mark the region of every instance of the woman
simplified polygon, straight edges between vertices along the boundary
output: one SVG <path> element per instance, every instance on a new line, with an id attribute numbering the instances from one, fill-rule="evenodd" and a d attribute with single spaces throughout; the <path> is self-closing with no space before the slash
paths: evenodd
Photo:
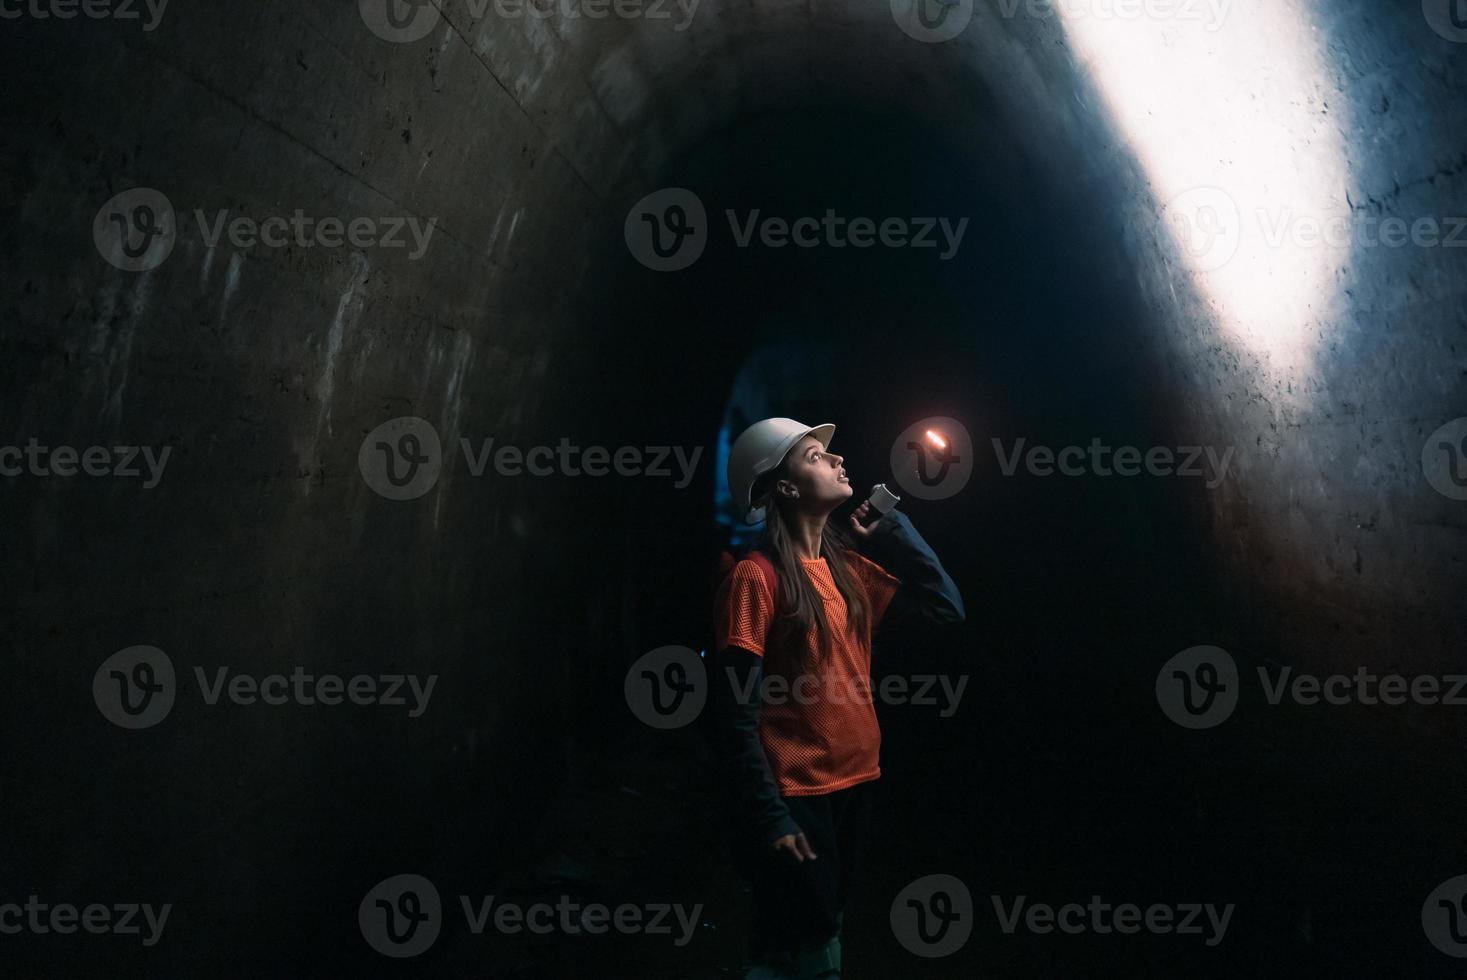
<path id="1" fill-rule="evenodd" d="M 893 511 L 869 528 L 861 525 L 870 505 L 863 503 L 851 514 L 846 532 L 827 518 L 853 494 L 841 457 L 828 451 L 834 425 L 809 427 L 787 418 L 770 418 L 752 425 L 739 436 L 729 453 L 728 476 L 733 499 L 747 523 L 766 522 L 757 550 L 736 565 L 717 591 L 715 637 L 719 745 L 728 780 L 735 860 L 755 894 L 752 980 L 841 977 L 841 914 L 862 852 L 879 765 L 880 734 L 871 695 L 871 640 L 874 627 L 918 614 L 939 622 L 961 622 L 965 615 L 960 595 L 930 548 L 900 511 Z"/>

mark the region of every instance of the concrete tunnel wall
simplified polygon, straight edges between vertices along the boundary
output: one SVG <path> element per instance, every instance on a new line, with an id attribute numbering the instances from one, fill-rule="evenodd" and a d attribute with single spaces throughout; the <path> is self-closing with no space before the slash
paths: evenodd
<path id="1" fill-rule="evenodd" d="M 148 882 L 155 854 L 219 875 L 195 886 L 278 909 L 277 873 L 249 856 L 274 849 L 307 881 L 394 835 L 429 855 L 472 838 L 468 860 L 502 860 L 523 798 L 544 795 L 564 774 L 578 707 L 635 655 L 662 641 L 635 617 L 640 553 L 615 521 L 636 512 L 638 487 L 479 486 L 455 462 L 417 507 L 379 499 L 354 473 L 363 434 L 395 415 L 428 417 L 449 446 L 461 436 L 527 444 L 605 427 L 639 441 L 711 445 L 726 392 L 675 369 L 685 363 L 720 365 L 730 381 L 744 349 L 712 340 L 693 356 L 668 318 L 637 339 L 644 376 L 684 407 L 675 422 L 655 415 L 635 379 L 601 378 L 595 356 L 614 277 L 659 278 L 629 262 L 619 237 L 628 206 L 657 186 L 678 154 L 739 117 L 823 105 L 905 109 L 949 131 L 1074 218 L 1073 239 L 1123 235 L 1123 247 L 1084 258 L 1131 278 L 1152 305 L 1142 329 L 1166 372 L 1155 383 L 1180 407 L 1175 429 L 1240 451 L 1238 470 L 1201 512 L 1247 631 L 1316 670 L 1367 663 L 1441 669 L 1460 651 L 1460 509 L 1421 480 L 1420 445 L 1464 392 L 1462 276 L 1449 249 L 1363 252 L 1335 273 L 1350 300 L 1315 313 L 1326 353 L 1313 371 L 1287 372 L 1220 333 L 1217 310 L 1179 265 L 1148 178 L 1055 18 L 1005 17 L 986 4 L 957 41 L 920 45 L 893 26 L 887 4 L 704 3 L 685 32 L 660 22 L 481 18 L 456 1 L 421 41 L 391 44 L 366 30 L 355 4 L 176 2 L 154 32 L 83 20 L 26 23 L 10 36 L 4 150 L 19 165 L 6 179 L 5 413 L 14 443 L 172 445 L 168 478 L 147 494 L 117 483 L 6 482 L 17 536 L 8 591 L 20 621 L 6 721 L 10 773 L 36 798 L 65 798 L 73 772 L 92 773 L 97 791 L 64 810 L 38 807 L 12 836 L 33 846 L 10 859 L 22 876 L 42 881 L 64 853 L 68 875 Z M 1257 103 L 1259 116 L 1335 130 L 1348 150 L 1350 200 L 1384 215 L 1462 214 L 1463 50 L 1426 29 L 1412 5 L 1288 3 L 1328 56 L 1315 89 Z M 440 673 L 440 707 L 418 719 L 206 709 L 196 696 L 176 708 L 167 736 L 119 739 L 80 692 L 106 654 L 139 642 L 165 649 L 190 690 L 194 665 L 264 673 L 302 663 L 318 671 Z M 195 208 L 236 214 L 407 215 L 439 221 L 426 262 L 392 250 L 209 248 L 190 216 Z M 100 260 L 88 234 L 97 207 L 134 185 L 163 189 L 181 217 L 175 253 L 154 272 L 122 273 Z M 341 822 L 333 849 L 299 854 L 301 826 Z M 84 828 L 110 821 L 153 831 L 114 840 L 89 839 Z M 579 526 L 565 512 L 589 492 L 605 511 Z M 1304 139 L 1290 149 L 1304 167 L 1313 151 Z"/>

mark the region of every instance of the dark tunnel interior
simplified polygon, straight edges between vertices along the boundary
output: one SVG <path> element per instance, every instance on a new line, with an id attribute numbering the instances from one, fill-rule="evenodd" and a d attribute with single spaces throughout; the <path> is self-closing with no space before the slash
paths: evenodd
<path id="1" fill-rule="evenodd" d="M 1271 698 L 1297 676 L 1399 675 L 1449 686 L 1463 655 L 1463 474 L 1450 447 L 1467 445 L 1467 270 L 1451 247 L 1290 247 L 1251 238 L 1222 270 L 1197 270 L 1172 213 L 1198 187 L 1251 205 L 1450 224 L 1467 206 L 1467 37 L 1414 3 L 1239 0 L 1184 70 L 1166 67 L 1193 35 L 1163 24 L 1152 62 L 1105 53 L 1121 41 L 1081 19 L 1013 14 L 1006 0 L 949 4 L 973 19 L 959 37 L 927 44 L 892 13 L 906 3 L 703 2 L 686 31 L 628 17 L 513 17 L 461 0 L 384 1 L 423 33 L 361 1 L 172 2 L 146 31 L 119 18 L 40 16 L 39 0 L 0 21 L 4 47 L 0 450 L 31 445 L 169 448 L 156 483 L 3 469 L 7 676 L 0 698 L 0 973 L 21 977 L 743 977 L 749 894 L 725 852 L 712 718 L 661 730 L 628 709 L 639 658 L 673 645 L 708 659 L 714 562 L 737 542 L 722 454 L 745 426 L 772 416 L 833 423 L 858 504 L 873 483 L 897 484 L 892 443 L 919 419 L 966 431 L 969 477 L 958 492 L 900 504 L 962 592 L 966 620 L 881 635 L 871 677 L 924 695 L 878 701 L 882 761 L 867 851 L 843 925 L 846 977 L 1450 977 L 1466 952 L 1449 890 L 1466 868 L 1460 707 Z M 260 221 L 301 211 L 322 217 L 413 216 L 437 228 L 426 249 L 211 239 L 216 213 Z M 487 897 L 524 906 L 558 901 L 695 909 L 684 933 L 498 930 L 474 918 Z M 670 447 L 670 475 L 475 471 L 494 447 Z M 1132 930 L 1036 928 L 1013 903 L 1084 904 L 1228 908 L 1226 925 Z M 932 247 L 770 245 L 757 222 L 827 216 L 931 222 Z M 907 888 L 934 875 L 959 881 L 968 939 L 948 955 L 916 954 L 897 922 Z M 49 903 L 169 905 L 155 940 L 20 926 L 30 896 Z M 658 272 L 630 231 L 671 188 L 698 201 L 706 247 L 687 267 Z M 295 673 L 402 680 L 403 705 L 238 697 L 232 682 Z M 425 948 L 385 953 L 367 922 L 382 883 L 410 873 L 437 886 Z M 1193 452 L 1193 475 L 1140 475 L 1036 468 L 1031 449 L 1097 446 Z M 1190 728 L 1170 708 L 1172 666 L 1198 647 L 1221 651 L 1236 708 Z M 109 217 L 141 187 L 164 193 L 177 226 L 160 261 L 103 249 Z M 377 433 L 433 432 L 431 483 L 410 496 L 371 477 Z M 122 674 L 166 689 L 167 707 L 143 719 L 107 701 Z M 1172 176 L 1196 144 L 1223 177 Z"/>

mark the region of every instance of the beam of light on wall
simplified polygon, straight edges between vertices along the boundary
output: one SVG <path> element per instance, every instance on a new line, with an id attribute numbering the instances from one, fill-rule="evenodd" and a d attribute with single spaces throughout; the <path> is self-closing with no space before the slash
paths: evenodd
<path id="1" fill-rule="evenodd" d="M 1149 180 L 1164 232 L 1171 238 L 1183 272 L 1197 283 L 1229 338 L 1265 360 L 1278 380 L 1308 370 L 1337 288 L 1336 271 L 1348 261 L 1352 214 L 1345 195 L 1347 172 L 1340 99 L 1335 96 L 1305 0 L 1212 0 L 1206 3 L 1157 2 L 1128 4 L 1109 0 L 1059 0 L 1057 7 L 1078 60 L 1087 69 Z"/>

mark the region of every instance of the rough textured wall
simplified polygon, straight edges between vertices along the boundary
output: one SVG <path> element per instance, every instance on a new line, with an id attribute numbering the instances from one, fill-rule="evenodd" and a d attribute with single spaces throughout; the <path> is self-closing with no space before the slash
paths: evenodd
<path id="1" fill-rule="evenodd" d="M 1309 190 L 1309 197 L 1250 204 L 1247 184 L 1258 179 L 1240 162 L 1221 185 L 1241 203 L 1248 289 L 1279 301 L 1238 316 L 1208 290 L 1211 272 L 1190 270 L 1151 178 L 1136 162 L 1099 91 L 1089 113 L 1073 111 L 1073 132 L 1100 168 L 1093 190 L 1125 215 L 1127 263 L 1148 299 L 1149 315 L 1168 362 L 1164 383 L 1179 409 L 1176 426 L 1212 445 L 1237 447 L 1237 466 L 1220 490 L 1205 499 L 1222 585 L 1231 596 L 1240 653 L 1291 663 L 1306 671 L 1444 670 L 1459 659 L 1465 623 L 1456 603 L 1463 581 L 1460 503 L 1435 491 L 1423 473 L 1422 452 L 1429 435 L 1459 414 L 1467 393 L 1460 216 L 1465 214 L 1461 91 L 1467 66 L 1461 45 L 1435 33 L 1417 5 L 1291 3 L 1267 6 L 1270 14 L 1293 16 L 1296 31 L 1283 39 L 1303 59 L 1316 52 L 1318 72 L 1293 89 L 1275 62 L 1244 63 L 1237 72 L 1235 108 L 1260 141 L 1279 140 L 1270 181 Z M 1424 246 L 1393 239 L 1381 223 L 1392 219 L 1408 228 L 1425 219 Z M 1278 281 L 1314 275 L 1313 288 L 1287 292 Z M 1309 237 L 1311 219 L 1336 239 Z M 1238 3 L 1232 17 L 1253 15 L 1256 5 Z"/>
<path id="2" fill-rule="evenodd" d="M 489 867 L 509 855 L 519 808 L 559 780 L 578 706 L 594 696 L 579 663 L 607 645 L 625 657 L 659 640 L 646 584 L 677 545 L 638 542 L 662 527 L 641 486 L 477 481 L 453 452 L 433 492 L 406 506 L 382 499 L 355 472 L 362 437 L 390 417 L 423 416 L 450 448 L 462 437 L 529 444 L 597 433 L 602 443 L 711 443 L 725 393 L 686 374 L 689 363 L 735 373 L 739 345 L 680 338 L 676 316 L 639 319 L 636 293 L 657 283 L 620 250 L 621 220 L 672 159 L 737 117 L 796 108 L 898 108 L 963 134 L 974 152 L 1036 165 L 1015 180 L 1012 208 L 1071 215 L 1075 224 L 1032 229 L 1053 239 L 1057 267 L 1088 262 L 1154 298 L 1141 323 L 1169 365 L 1158 398 L 1187 408 L 1168 424 L 1242 453 L 1236 478 L 1202 503 L 1247 638 L 1296 637 L 1301 662 L 1346 667 L 1385 648 L 1443 663 L 1462 638 L 1448 603 L 1459 577 L 1460 511 L 1420 481 L 1420 444 L 1463 388 L 1461 278 L 1451 250 L 1361 253 L 1337 271 L 1342 301 L 1318 318 L 1322 354 L 1297 400 L 1278 404 L 1276 372 L 1230 345 L 1193 278 L 1180 274 L 1149 182 L 1052 19 L 1003 18 L 988 4 L 956 42 L 923 46 L 893 28 L 887 4 L 704 3 L 687 32 L 657 23 L 483 19 L 457 1 L 421 40 L 396 45 L 373 35 L 350 3 L 174 3 L 155 32 L 88 20 L 7 25 L 5 294 L 0 334 L 7 441 L 172 447 L 166 475 L 154 490 L 119 481 L 12 480 L 5 487 L 14 539 L 7 603 L 18 620 L 6 722 L 6 784 L 37 800 L 75 799 L 73 808 L 38 807 L 9 831 L 18 877 L 112 881 L 135 892 L 153 880 L 159 853 L 178 874 L 203 866 L 209 875 L 167 899 L 199 909 L 222 892 L 266 910 L 277 930 L 343 932 L 324 912 L 358 896 L 310 890 L 391 838 L 427 859 L 450 851 Z M 1316 24 L 1331 72 L 1316 95 L 1337 106 L 1350 163 L 1349 205 L 1404 216 L 1460 210 L 1462 49 L 1425 30 L 1413 8 L 1341 3 L 1294 6 Z M 432 709 L 419 718 L 203 704 L 193 667 L 267 673 L 299 665 L 321 672 L 440 674 Z M 412 216 L 437 228 L 421 259 L 400 248 L 208 245 L 193 211 L 207 216 Z M 131 644 L 154 644 L 174 658 L 184 691 L 167 728 L 121 738 L 79 693 L 107 654 Z M 181 219 L 175 252 L 153 272 L 122 272 L 102 262 L 90 239 L 94 213 L 113 195 L 141 184 L 165 191 Z M 1109 229 L 1125 249 L 1078 251 Z M 691 527 L 700 509 L 681 497 L 675 527 Z M 317 847 L 319 825 L 342 827 L 328 849 Z M 281 905 L 282 875 L 299 905 Z M 77 772 L 95 789 L 77 797 Z"/>
<path id="3" fill-rule="evenodd" d="M 527 42 L 496 52 L 449 27 L 420 45 L 388 44 L 367 31 L 353 3 L 175 4 L 151 33 L 110 21 L 6 22 L 4 356 L 5 443 L 169 448 L 162 480 L 8 478 L 6 603 L 21 627 L 8 633 L 6 792 L 36 801 L 7 828 L 6 877 L 52 893 L 87 887 L 136 896 L 165 890 L 199 922 L 224 894 L 260 911 L 271 935 L 308 935 L 358 899 L 333 892 L 342 873 L 392 838 L 414 853 L 503 858 L 519 806 L 529 806 L 562 778 L 569 699 L 546 676 L 589 632 L 577 566 L 557 562 L 572 531 L 543 487 L 471 478 L 456 441 L 551 442 L 567 432 L 564 390 L 574 338 L 583 331 L 601 202 L 620 142 L 587 88 L 563 81 Z M 206 704 L 193 671 L 289 675 L 297 665 L 314 674 L 439 676 L 428 710 Z M 365 246 L 206 244 L 218 219 L 292 217 L 298 209 L 314 218 L 411 218 L 437 224 L 426 249 Z M 108 724 L 84 695 L 104 657 L 142 643 L 170 656 L 181 686 L 172 715 L 154 729 L 126 733 Z M 413 502 L 388 501 L 357 473 L 357 450 L 373 427 L 400 415 L 430 419 L 450 454 L 434 492 Z M 104 262 L 92 242 L 92 217 L 111 196 L 139 185 L 163 190 L 179 217 L 174 252 L 152 272 L 124 272 Z M 154 965 L 167 974 L 230 951 L 181 942 L 156 951 Z"/>

